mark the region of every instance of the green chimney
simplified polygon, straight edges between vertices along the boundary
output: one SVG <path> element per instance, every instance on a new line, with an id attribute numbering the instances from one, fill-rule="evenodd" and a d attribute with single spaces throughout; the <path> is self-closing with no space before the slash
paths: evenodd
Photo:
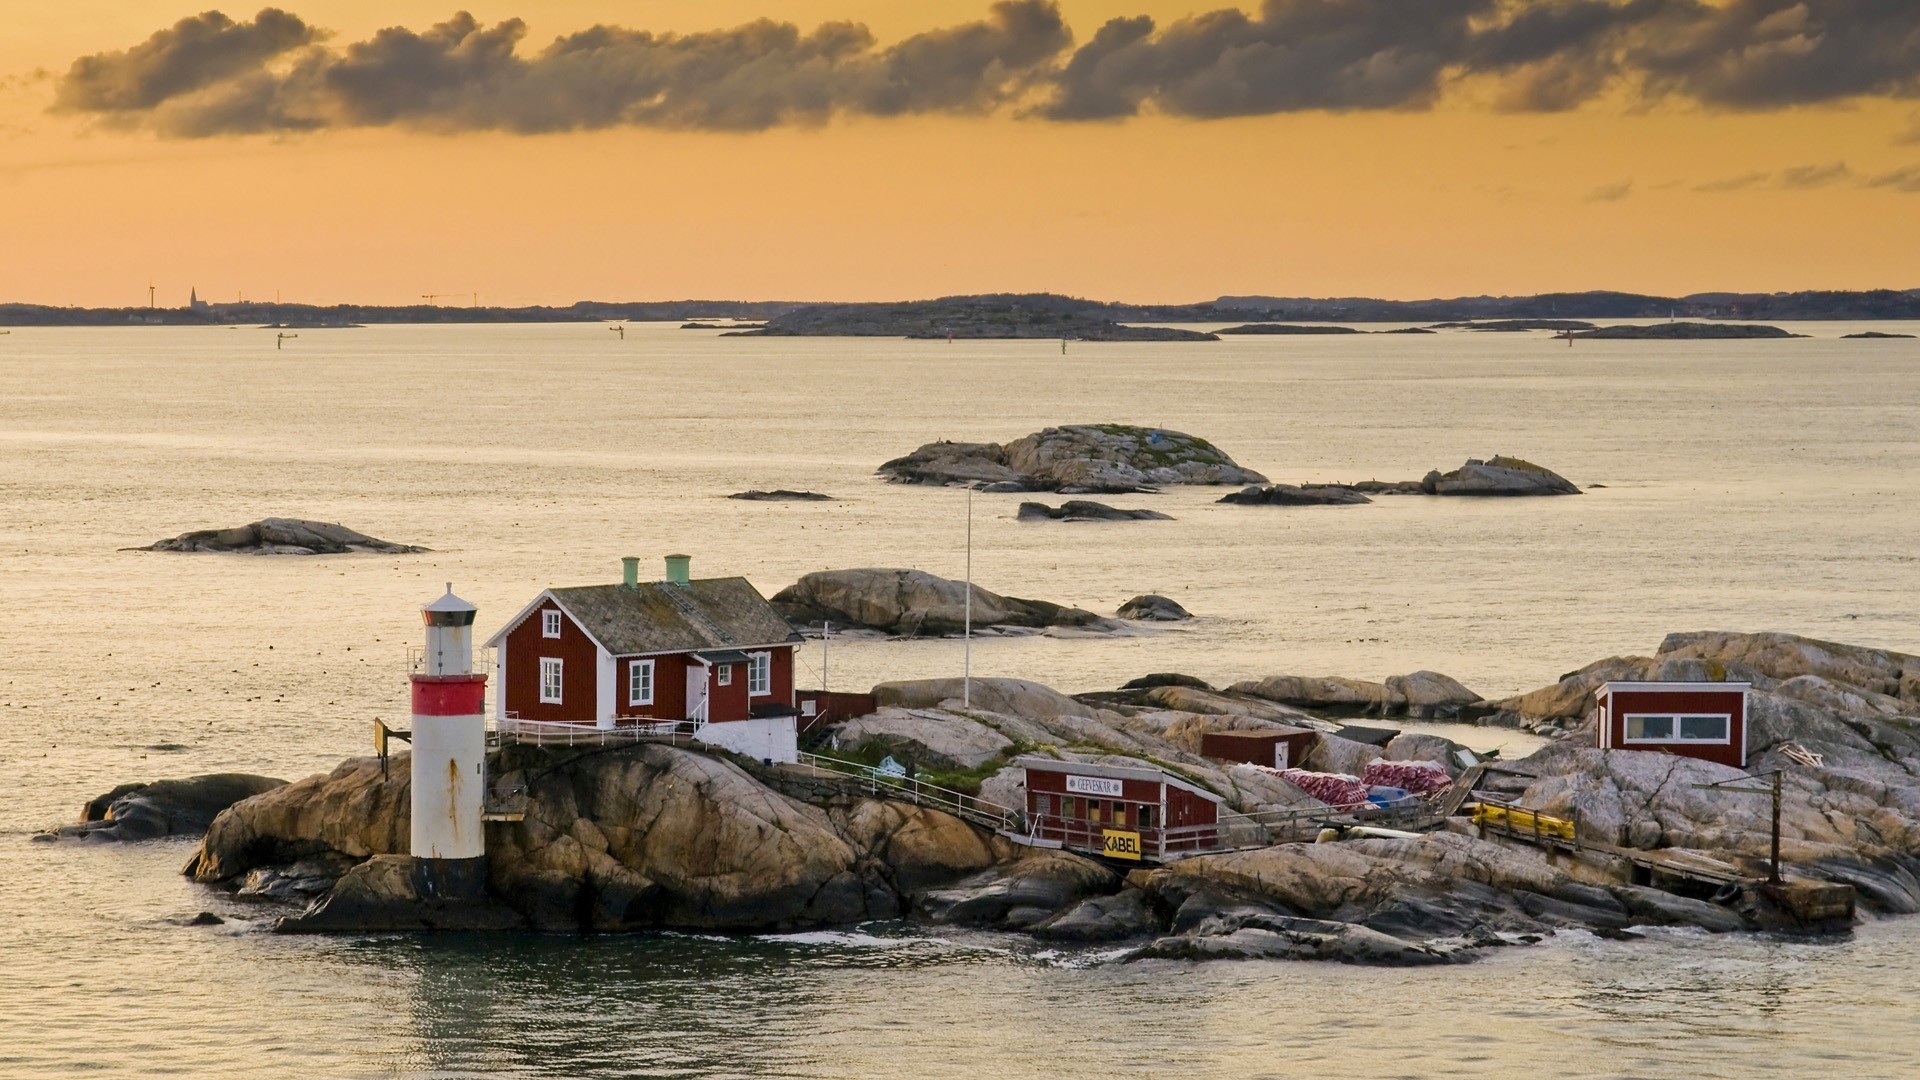
<path id="1" fill-rule="evenodd" d="M 684 586 L 690 584 L 690 556 L 682 554 L 672 554 L 665 557 L 666 571 L 666 580 L 670 583 Z"/>

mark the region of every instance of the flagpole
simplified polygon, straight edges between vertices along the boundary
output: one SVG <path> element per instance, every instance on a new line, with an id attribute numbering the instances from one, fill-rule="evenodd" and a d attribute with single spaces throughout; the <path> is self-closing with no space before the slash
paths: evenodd
<path id="1" fill-rule="evenodd" d="M 965 585 L 965 619 L 963 637 L 963 707 L 970 708 L 971 597 L 971 544 L 973 489 L 970 485 L 967 490 Z"/>

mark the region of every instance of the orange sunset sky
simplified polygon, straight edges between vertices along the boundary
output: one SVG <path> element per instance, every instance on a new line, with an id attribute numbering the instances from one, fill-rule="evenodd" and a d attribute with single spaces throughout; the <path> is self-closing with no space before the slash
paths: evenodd
<path id="1" fill-rule="evenodd" d="M 1659 19 L 1592 28 L 1559 0 L 1282 0 L 1221 16 L 1223 5 L 1159 0 L 1032 0 L 996 13 L 985 2 L 844 0 L 489 0 L 468 7 L 481 32 L 516 17 L 526 30 L 504 55 L 466 39 L 457 72 L 422 89 L 416 52 L 374 73 L 368 53 L 388 26 L 425 36 L 459 10 L 443 0 L 284 0 L 275 20 L 242 3 L 185 37 L 153 37 L 207 10 L 207 1 L 16 0 L 0 14 L 0 301 L 102 305 L 183 303 L 191 285 L 205 297 L 407 303 L 430 291 L 507 304 L 634 299 L 891 299 L 964 292 L 1048 290 L 1107 299 L 1174 302 L 1237 294 L 1416 297 L 1610 288 L 1654 293 L 1920 286 L 1920 4 L 1905 0 L 1674 0 Z M 793 60 L 776 33 L 747 51 L 664 35 L 727 30 L 764 18 L 795 23 L 805 41 L 823 21 L 863 23 L 869 37 Z M 1129 50 L 1097 69 L 1080 53 L 1111 18 L 1146 15 Z M 653 33 L 559 59 L 541 60 L 552 41 L 602 25 Z"/>

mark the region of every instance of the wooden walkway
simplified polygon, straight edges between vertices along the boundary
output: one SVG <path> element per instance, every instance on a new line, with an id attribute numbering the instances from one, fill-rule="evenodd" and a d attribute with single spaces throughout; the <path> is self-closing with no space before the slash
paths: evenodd
<path id="1" fill-rule="evenodd" d="M 1595 853 L 1617 858 L 1654 873 L 1716 886 L 1756 884 L 1765 881 L 1764 877 L 1748 874 L 1729 864 L 1697 854 L 1667 850 L 1636 849 L 1579 839 L 1576 831 L 1573 839 L 1489 821 L 1478 826 L 1483 837 L 1508 839 L 1546 848 L 1574 853 Z"/>

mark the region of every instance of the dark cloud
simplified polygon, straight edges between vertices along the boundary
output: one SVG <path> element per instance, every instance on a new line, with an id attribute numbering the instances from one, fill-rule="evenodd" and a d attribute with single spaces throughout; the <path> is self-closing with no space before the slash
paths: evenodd
<path id="1" fill-rule="evenodd" d="M 1812 190 L 1856 178 L 1857 174 L 1843 161 L 1820 165 L 1804 165 L 1787 168 L 1777 172 L 1759 171 L 1706 182 L 1695 186 L 1693 191 L 1707 193 L 1725 193 L 1745 190 L 1765 185 L 1794 190 Z"/>
<path id="2" fill-rule="evenodd" d="M 1715 8 L 1695 4 L 1691 16 L 1664 21 L 1661 32 L 1632 43 L 1624 52 L 1627 63 L 1652 95 L 1677 94 L 1710 105 L 1744 109 L 1764 109 L 1866 96 L 1912 97 L 1920 95 L 1920 4 L 1912 0 L 1732 0 Z"/>
<path id="3" fill-rule="evenodd" d="M 1472 18 L 1494 13 L 1497 0 L 1267 0 L 1257 18 L 1231 8 L 1182 19 L 1156 32 L 1151 18 L 1111 19 L 1059 74 L 1057 96 L 1038 111 L 1052 119 L 1098 119 L 1137 114 L 1145 104 L 1172 115 L 1209 118 L 1310 110 L 1390 109 L 1423 106 L 1439 95 L 1445 74 L 1473 44 Z"/>
<path id="4" fill-rule="evenodd" d="M 298 17 L 274 8 L 265 8 L 249 23 L 236 23 L 217 10 L 182 19 L 169 28 L 156 32 L 146 42 L 122 52 L 104 53 L 77 59 L 57 87 L 56 109 L 107 113 L 149 110 L 170 99 L 202 89 L 232 77 L 247 75 L 286 53 L 313 43 L 319 35 Z"/>
<path id="5" fill-rule="evenodd" d="M 862 25 L 830 22 L 806 33 L 793 24 L 762 20 L 724 31 L 662 35 L 601 25 L 557 40 L 537 53 L 521 55 L 526 24 L 514 18 L 486 27 L 465 12 L 421 32 L 392 27 L 342 49 L 298 48 L 301 42 L 244 50 L 239 43 L 283 39 L 273 32 L 288 17 L 271 9 L 240 25 L 215 12 L 183 22 L 131 50 L 78 60 L 60 87 L 60 108 L 107 114 L 131 114 L 168 134 L 188 136 L 399 124 L 451 130 L 499 129 L 531 133 L 630 125 L 715 130 L 757 130 L 783 124 L 821 122 L 839 113 L 886 116 L 912 113 L 988 111 L 1019 94 L 1054 67 L 1072 37 L 1051 0 L 1002 0 L 982 21 L 924 33 L 882 49 Z M 185 47 L 210 38 L 227 48 Z"/>
<path id="6" fill-rule="evenodd" d="M 1419 108 L 1430 104 L 1453 79 L 1480 76 L 1496 79 L 1502 107 L 1540 112 L 1576 107 L 1616 86 L 1643 100 L 1681 98 L 1716 107 L 1765 109 L 1867 96 L 1920 97 L 1920 2 L 1911 0 L 1604 0 L 1265 0 L 1256 17 L 1230 9 L 1184 19 L 1154 33 L 1144 19 L 1114 20 L 1076 54 L 1059 75 L 1059 95 L 1039 112 L 1060 119 L 1106 118 L 1152 109 L 1174 115 L 1205 117 L 1315 109 Z"/>
<path id="7" fill-rule="evenodd" d="M 1789 168 L 1781 172 L 1779 183 L 1784 187 L 1803 190 L 1823 187 L 1853 178 L 1853 171 L 1843 161 L 1824 165 L 1808 165 Z"/>
<path id="8" fill-rule="evenodd" d="M 792 23 L 763 20 L 726 30 L 672 35 L 601 25 L 533 48 L 518 18 L 486 26 L 464 12 L 423 31 L 394 27 L 336 49 L 297 17 L 271 8 L 240 24 L 215 11 L 185 19 L 131 49 L 80 58 L 58 83 L 56 108 L 184 136 L 394 124 L 445 130 L 561 131 L 622 125 L 746 131 L 853 116 L 986 113 L 1001 109 L 1059 121 L 1108 120 L 1149 113 L 1204 119 L 1290 112 L 1427 108 L 1460 82 L 1489 85 L 1500 108 L 1531 111 L 1569 110 L 1608 94 L 1640 105 L 1673 100 L 1724 109 L 1772 109 L 1869 97 L 1920 98 L 1920 0 L 1264 0 L 1253 14 L 1231 6 L 1160 25 L 1147 16 L 1113 18 L 1077 49 L 1054 0 L 1002 0 L 983 19 L 882 45 L 861 25 L 839 21 L 805 31 Z"/>
<path id="9" fill-rule="evenodd" d="M 1870 178 L 1866 182 L 1869 187 L 1887 188 L 1904 193 L 1920 193 L 1920 165 L 1909 166 Z"/>

